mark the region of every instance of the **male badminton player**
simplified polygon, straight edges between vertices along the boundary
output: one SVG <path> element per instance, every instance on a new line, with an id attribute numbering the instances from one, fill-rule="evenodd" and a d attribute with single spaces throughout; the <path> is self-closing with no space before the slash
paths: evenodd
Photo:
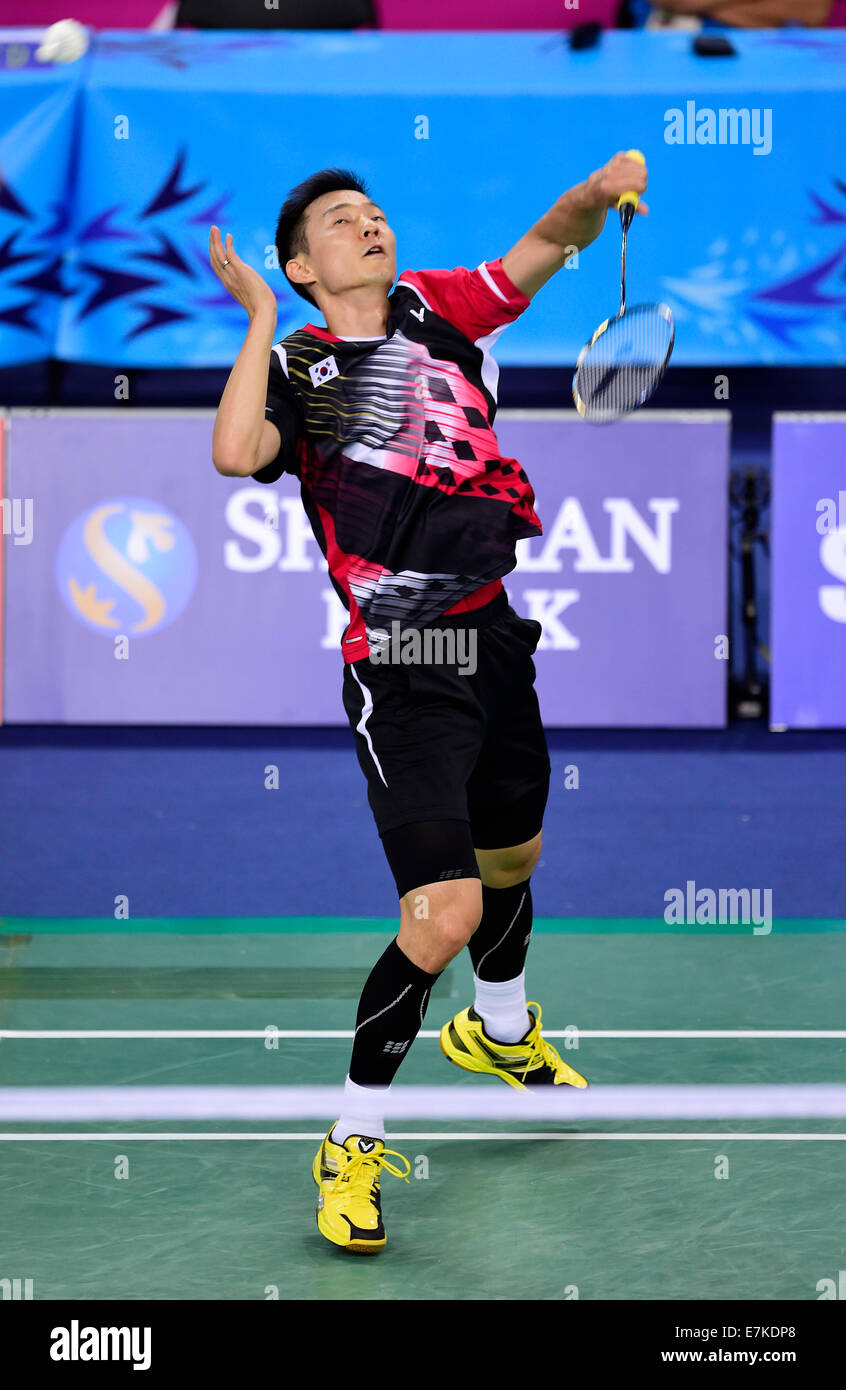
<path id="1" fill-rule="evenodd" d="M 542 1036 L 540 1005 L 528 1006 L 523 975 L 532 926 L 531 876 L 540 852 L 551 765 L 533 681 L 541 624 L 519 617 L 509 604 L 501 580 L 515 567 L 515 541 L 542 533 L 529 480 L 518 461 L 501 457 L 494 430 L 498 370 L 490 351 L 503 328 L 516 319 L 569 255 L 594 241 L 622 192 L 646 190 L 646 167 L 621 153 L 567 193 L 503 256 L 463 269 L 396 272 L 395 234 L 362 181 L 348 170 L 322 169 L 291 191 L 279 214 L 275 246 L 288 283 L 324 317 L 275 342 L 276 295 L 212 225 L 209 250 L 214 271 L 249 315 L 249 328 L 220 402 L 213 431 L 213 462 L 220 473 L 274 484 L 285 471 L 298 476 L 305 510 L 349 620 L 342 637 L 343 699 L 373 814 L 400 901 L 399 933 L 373 966 L 359 1002 L 343 1110 L 314 1159 L 319 1231 L 351 1253 L 378 1253 L 386 1244 L 379 1187 L 383 1169 L 407 1179 L 409 1161 L 385 1146 L 384 1097 L 423 1023 L 432 990 L 446 965 L 468 945 L 474 969 L 475 1001 L 444 1026 L 440 1042 L 447 1059 L 468 1071 L 495 1075 L 513 1087 L 586 1083 Z M 409 662 L 406 633 L 440 632 L 440 660 Z"/>

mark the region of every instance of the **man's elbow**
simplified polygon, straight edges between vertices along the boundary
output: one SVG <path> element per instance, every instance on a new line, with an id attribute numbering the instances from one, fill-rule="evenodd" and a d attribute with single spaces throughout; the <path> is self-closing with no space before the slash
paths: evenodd
<path id="1" fill-rule="evenodd" d="M 217 472 L 223 476 L 232 477 L 244 477 L 251 476 L 257 465 L 253 463 L 245 465 L 243 460 L 234 461 L 224 458 L 219 458 L 213 455 L 212 462 Z"/>

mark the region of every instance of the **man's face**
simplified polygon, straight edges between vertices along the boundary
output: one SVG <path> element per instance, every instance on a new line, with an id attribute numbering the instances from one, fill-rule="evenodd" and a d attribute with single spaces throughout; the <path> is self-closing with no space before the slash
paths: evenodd
<path id="1" fill-rule="evenodd" d="M 395 237 L 380 207 L 359 191 L 335 191 L 322 195 L 308 206 L 305 226 L 308 249 L 287 262 L 287 274 L 297 283 L 304 283 L 314 295 L 316 277 L 321 288 L 333 295 L 370 285 L 382 285 L 387 295 L 396 277 Z"/>

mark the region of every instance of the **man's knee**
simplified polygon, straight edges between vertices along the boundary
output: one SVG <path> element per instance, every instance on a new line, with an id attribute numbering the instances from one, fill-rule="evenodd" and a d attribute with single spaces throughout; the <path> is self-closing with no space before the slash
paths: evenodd
<path id="1" fill-rule="evenodd" d="M 440 914 L 436 919 L 433 929 L 433 938 L 438 942 L 438 948 L 446 961 L 451 960 L 463 950 L 478 927 L 481 919 L 481 902 L 477 911 L 470 911 L 457 905 L 452 909 Z"/>
<path id="2" fill-rule="evenodd" d="M 448 883 L 434 883 L 409 892 L 401 901 L 401 923 L 398 941 L 401 948 L 419 967 L 430 973 L 437 973 L 464 949 L 481 921 L 482 900 L 480 879 L 470 878 Z"/>
<path id="3" fill-rule="evenodd" d="M 505 888 L 524 882 L 530 877 L 536 866 L 540 855 L 542 844 L 542 830 L 533 838 L 521 844 L 496 850 L 476 850 L 476 856 L 484 886 L 492 888 Z"/>

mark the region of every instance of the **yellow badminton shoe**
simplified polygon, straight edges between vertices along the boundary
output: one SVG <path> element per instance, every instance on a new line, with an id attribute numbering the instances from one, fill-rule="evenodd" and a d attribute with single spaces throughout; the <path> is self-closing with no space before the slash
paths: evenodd
<path id="1" fill-rule="evenodd" d="M 317 1228 L 327 1240 L 353 1254 L 364 1255 L 378 1254 L 387 1245 L 381 1210 L 380 1181 L 382 1169 L 408 1181 L 411 1165 L 403 1155 L 386 1148 L 382 1140 L 366 1136 L 350 1135 L 343 1145 L 331 1140 L 331 1128 L 314 1159 L 312 1173 L 319 1190 L 317 1206 Z M 389 1154 L 401 1160 L 406 1166 L 405 1172 L 387 1159 Z"/>
<path id="2" fill-rule="evenodd" d="M 557 1051 L 543 1036 L 541 1030 L 541 1007 L 533 1000 L 528 1006 L 532 1026 L 522 1040 L 512 1045 L 494 1040 L 485 1033 L 482 1020 L 472 1007 L 462 1011 L 443 1027 L 440 1034 L 440 1044 L 445 1056 L 456 1065 L 471 1072 L 495 1075 L 513 1087 L 524 1089 L 538 1085 L 570 1085 L 580 1089 L 588 1086 L 587 1080 L 563 1061 Z"/>

